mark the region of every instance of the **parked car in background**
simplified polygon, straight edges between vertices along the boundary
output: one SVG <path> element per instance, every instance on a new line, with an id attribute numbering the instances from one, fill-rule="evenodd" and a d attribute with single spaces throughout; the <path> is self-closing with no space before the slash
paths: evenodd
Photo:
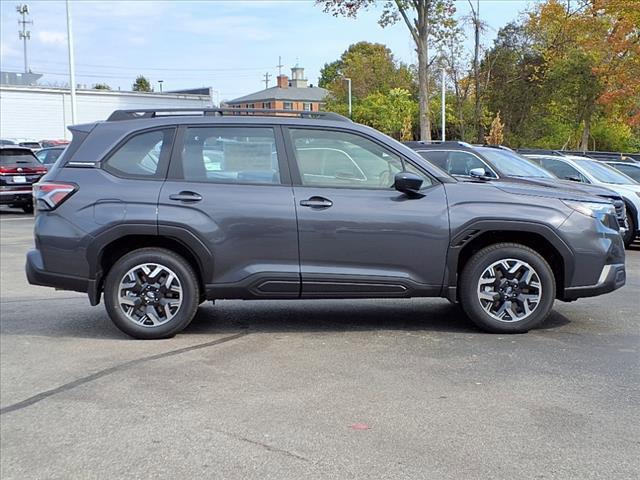
<path id="1" fill-rule="evenodd" d="M 557 299 L 568 301 L 609 292 L 625 285 L 625 254 L 614 207 L 606 198 L 515 182 L 460 182 L 397 141 L 377 131 L 331 113 L 288 111 L 287 117 L 254 110 L 222 109 L 181 112 L 171 110 L 115 111 L 107 121 L 71 127 L 74 141 L 36 189 L 35 249 L 27 253 L 27 278 L 33 284 L 87 292 L 92 306 L 104 298 L 108 314 L 119 329 L 139 339 L 170 337 L 185 328 L 195 316 L 198 304 L 208 299 L 276 299 L 445 297 L 460 304 L 471 320 L 487 331 L 508 333 L 523 332 L 542 324 Z"/>
<path id="2" fill-rule="evenodd" d="M 16 208 L 22 208 L 25 213 L 29 213 L 33 212 L 33 199 L 32 194 L 33 184 L 39 181 L 42 176 L 48 171 L 38 160 L 34 154 L 29 148 L 12 145 L 4 145 L 0 147 L 0 204 Z"/>
<path id="3" fill-rule="evenodd" d="M 42 148 L 42 145 L 37 140 L 28 138 L 10 138 L 4 140 L 12 141 L 14 145 L 30 148 L 32 150 L 37 150 Z"/>
<path id="4" fill-rule="evenodd" d="M 51 167 L 64 151 L 66 148 L 66 146 L 59 146 L 57 147 L 53 147 L 45 148 L 38 150 L 35 154 L 38 159 L 47 169 Z"/>
<path id="5" fill-rule="evenodd" d="M 438 143 L 408 142 L 404 143 L 416 151 L 427 160 L 450 174 L 459 178 L 477 181 L 478 179 L 508 182 L 522 183 L 577 192 L 583 194 L 605 198 L 615 206 L 618 221 L 622 234 L 626 233 L 627 225 L 626 213 L 622 197 L 614 191 L 607 188 L 577 183 L 561 179 L 522 156 L 505 147 L 474 146 L 464 142 L 451 141 Z"/>
<path id="6" fill-rule="evenodd" d="M 627 232 L 623 235 L 626 246 L 629 246 L 640 233 L 640 184 L 628 176 L 603 162 L 584 157 L 570 155 L 562 156 L 526 155 L 530 159 L 557 176 L 578 183 L 603 186 L 613 190 L 621 196 L 625 203 L 629 228 Z"/>
<path id="7" fill-rule="evenodd" d="M 6 139 L 0 139 L 0 146 L 9 145 L 17 145 L 17 144 L 14 140 Z"/>
<path id="8" fill-rule="evenodd" d="M 640 183 L 640 164 L 636 163 L 626 162 L 605 162 L 610 166 L 623 173 L 631 178 L 636 182 Z"/>
<path id="9" fill-rule="evenodd" d="M 39 144 L 41 144 L 43 148 L 55 147 L 62 146 L 62 147 L 67 146 L 70 142 L 67 140 L 63 139 L 60 139 L 56 140 L 40 140 Z"/>

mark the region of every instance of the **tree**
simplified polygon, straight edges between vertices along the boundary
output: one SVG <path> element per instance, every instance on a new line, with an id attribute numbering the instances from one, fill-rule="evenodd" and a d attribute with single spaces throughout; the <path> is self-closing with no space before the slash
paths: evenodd
<path id="1" fill-rule="evenodd" d="M 136 79 L 132 87 L 133 92 L 134 91 L 145 92 L 153 92 L 150 81 L 145 77 L 143 75 L 139 75 Z"/>
<path id="2" fill-rule="evenodd" d="M 431 121 L 429 111 L 430 77 L 430 66 L 433 59 L 429 60 L 429 52 L 432 47 L 448 35 L 449 31 L 455 24 L 453 17 L 455 10 L 452 0 L 394 0 L 385 2 L 379 23 L 383 27 L 390 26 L 402 20 L 408 29 L 415 44 L 418 57 L 418 77 L 420 132 L 420 140 L 431 140 Z M 374 4 L 376 0 L 316 0 L 316 3 L 324 5 L 324 11 L 335 16 L 343 16 L 355 18 L 360 10 L 365 9 Z"/>
<path id="3" fill-rule="evenodd" d="M 484 139 L 485 143 L 489 145 L 502 145 L 504 141 L 503 135 L 503 131 L 504 127 L 500 118 L 500 111 L 496 115 L 496 116 L 492 122 L 490 130 L 489 135 L 485 136 Z"/>
<path id="4" fill-rule="evenodd" d="M 100 90 L 111 90 L 111 88 L 108 84 L 104 83 L 98 83 L 93 86 L 93 89 Z"/>
<path id="5" fill-rule="evenodd" d="M 371 126 L 399 140 L 411 140 L 413 135 L 413 121 L 418 109 L 415 101 L 408 90 L 399 88 L 395 88 L 390 90 L 387 94 L 379 92 L 373 93 L 362 100 L 354 109 L 353 116 L 355 121 Z"/>
<path id="6" fill-rule="evenodd" d="M 414 81 L 413 76 L 409 68 L 401 62 L 396 61 L 391 52 L 386 46 L 378 43 L 371 43 L 362 41 L 352 45 L 341 55 L 340 59 L 325 65 L 321 71 L 320 78 L 320 85 L 328 89 L 338 98 L 346 98 L 346 87 L 344 78 L 350 78 L 352 83 L 352 94 L 355 100 L 364 98 L 374 92 L 387 92 L 393 88 L 402 88 L 410 91 L 414 90 Z"/>

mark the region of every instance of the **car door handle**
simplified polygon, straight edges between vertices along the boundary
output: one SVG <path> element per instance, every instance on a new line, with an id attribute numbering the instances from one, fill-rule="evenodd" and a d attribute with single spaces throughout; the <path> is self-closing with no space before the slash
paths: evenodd
<path id="1" fill-rule="evenodd" d="M 334 204 L 332 201 L 323 197 L 317 196 L 313 196 L 306 200 L 299 201 L 301 206 L 321 209 L 330 207 Z"/>
<path id="2" fill-rule="evenodd" d="M 185 202 L 192 203 L 201 201 L 203 197 L 199 194 L 195 192 L 189 191 L 182 191 L 177 194 L 172 194 L 168 196 L 172 200 Z"/>

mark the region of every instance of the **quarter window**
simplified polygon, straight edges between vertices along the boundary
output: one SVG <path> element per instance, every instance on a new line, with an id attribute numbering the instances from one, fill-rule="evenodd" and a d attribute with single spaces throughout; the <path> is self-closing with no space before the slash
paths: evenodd
<path id="1" fill-rule="evenodd" d="M 187 127 L 181 159 L 181 175 L 184 180 L 199 182 L 229 183 L 280 184 L 279 164 L 273 128 L 219 127 Z"/>
<path id="2" fill-rule="evenodd" d="M 159 164 L 163 152 L 168 151 L 173 133 L 173 129 L 165 129 L 145 132 L 135 135 L 128 140 L 111 155 L 104 163 L 104 168 L 117 176 L 137 178 L 149 178 L 156 177 L 159 173 Z"/>
<path id="3" fill-rule="evenodd" d="M 319 130 L 290 129 L 291 140 L 294 147 L 297 162 L 303 184 L 310 186 L 389 189 L 393 186 L 395 174 L 404 171 L 411 171 L 424 177 L 423 186 L 431 185 L 431 180 L 416 169 L 407 167 L 399 156 L 388 151 L 376 143 L 358 135 L 343 132 Z"/>

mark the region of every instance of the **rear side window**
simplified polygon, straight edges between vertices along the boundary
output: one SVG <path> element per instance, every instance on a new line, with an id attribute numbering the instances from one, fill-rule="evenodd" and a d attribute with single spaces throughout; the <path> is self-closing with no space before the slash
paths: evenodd
<path id="1" fill-rule="evenodd" d="M 18 164 L 31 165 L 40 165 L 36 158 L 34 154 L 29 150 L 21 149 L 4 148 L 0 150 L 0 165 L 14 165 Z"/>
<path id="2" fill-rule="evenodd" d="M 180 162 L 181 178 L 187 181 L 220 183 L 263 184 L 281 184 L 280 173 L 274 130 L 269 127 L 190 127 L 186 129 Z"/>
<path id="3" fill-rule="evenodd" d="M 161 159 L 167 156 L 174 130 L 171 128 L 140 133 L 131 137 L 103 162 L 104 168 L 115 175 L 126 178 L 156 178 L 161 172 L 160 165 Z"/>

